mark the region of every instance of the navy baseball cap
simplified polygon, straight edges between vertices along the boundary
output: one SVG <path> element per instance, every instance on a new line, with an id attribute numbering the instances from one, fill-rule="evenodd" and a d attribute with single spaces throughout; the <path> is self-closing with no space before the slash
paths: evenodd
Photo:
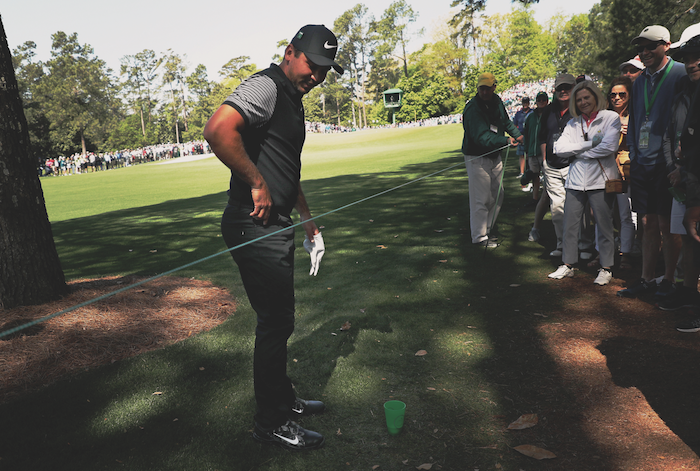
<path id="1" fill-rule="evenodd" d="M 301 51 L 315 64 L 321 66 L 332 66 L 338 74 L 343 74 L 344 70 L 339 64 L 335 62 L 335 58 L 338 48 L 338 42 L 336 36 L 327 28 L 323 25 L 306 25 L 299 30 L 294 37 L 291 43 L 297 50 Z"/>

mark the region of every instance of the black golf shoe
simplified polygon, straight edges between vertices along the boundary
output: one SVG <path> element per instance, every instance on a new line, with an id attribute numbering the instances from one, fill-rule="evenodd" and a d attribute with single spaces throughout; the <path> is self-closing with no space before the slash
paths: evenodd
<path id="1" fill-rule="evenodd" d="M 256 426 L 253 433 L 253 438 L 256 440 L 266 444 L 278 445 L 288 449 L 297 451 L 306 450 L 314 450 L 323 447 L 325 440 L 323 436 L 316 432 L 304 429 L 291 420 L 286 423 L 268 432 L 263 431 Z"/>

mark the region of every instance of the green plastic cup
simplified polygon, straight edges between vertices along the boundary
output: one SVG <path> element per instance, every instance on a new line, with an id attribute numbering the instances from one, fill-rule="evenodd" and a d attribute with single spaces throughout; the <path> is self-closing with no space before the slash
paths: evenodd
<path id="1" fill-rule="evenodd" d="M 386 420 L 388 431 L 390 435 L 398 435 L 403 427 L 406 407 L 404 402 L 396 400 L 392 400 L 385 403 L 384 406 Z"/>

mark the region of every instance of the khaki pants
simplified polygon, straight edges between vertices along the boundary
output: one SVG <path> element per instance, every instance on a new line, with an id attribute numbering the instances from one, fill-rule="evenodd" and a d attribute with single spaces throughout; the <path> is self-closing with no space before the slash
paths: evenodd
<path id="1" fill-rule="evenodd" d="M 500 188 L 503 166 L 500 155 L 493 158 L 464 155 L 466 168 L 469 179 L 469 190 L 470 224 L 472 243 L 478 243 L 487 239 L 492 229 L 502 205 L 504 197 L 503 188 Z"/>

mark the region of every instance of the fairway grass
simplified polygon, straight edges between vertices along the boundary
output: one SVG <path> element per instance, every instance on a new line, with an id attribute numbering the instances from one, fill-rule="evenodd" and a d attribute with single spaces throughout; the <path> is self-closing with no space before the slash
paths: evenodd
<path id="1" fill-rule="evenodd" d="M 41 179 L 50 222 L 54 222 L 85 217 L 112 211 L 148 206 L 168 201 L 183 200 L 227 191 L 230 173 L 218 159 L 212 157 L 207 159 L 162 165 L 155 162 L 107 171 L 61 177 L 45 177 Z M 398 171 L 403 166 L 422 162 L 435 156 L 449 153 L 460 147 L 461 124 L 424 128 L 386 129 L 338 134 L 308 134 L 302 157 L 302 180 L 308 180 L 333 177 L 347 174 L 351 175 Z"/>
<path id="2" fill-rule="evenodd" d="M 314 215 L 330 213 L 316 221 L 323 231 L 327 249 L 317 276 L 308 276 L 309 260 L 304 249 L 295 251 L 297 318 L 295 331 L 289 342 L 289 373 L 300 397 L 323 400 L 329 409 L 325 415 L 303 419 L 302 426 L 324 433 L 327 446 L 315 452 L 295 454 L 257 444 L 250 438 L 254 409 L 252 376 L 255 318 L 229 254 L 181 270 L 175 275 L 205 279 L 229 290 L 238 300 L 237 312 L 219 327 L 168 347 L 89 371 L 0 407 L 5 426 L 1 432 L 0 468 L 7 469 L 95 470 L 99 469 L 160 470 L 406 470 L 428 463 L 441 470 L 506 469 L 557 470 L 514 453 L 509 447 L 521 444 L 504 430 L 508 420 L 533 411 L 532 390 L 517 383 L 528 355 L 512 346 L 514 339 L 541 355 L 536 328 L 540 318 L 518 314 L 524 302 L 537 303 L 536 297 L 524 299 L 514 286 L 527 284 L 534 294 L 546 283 L 541 247 L 524 244 L 532 215 L 518 210 L 529 196 L 519 193 L 515 178 L 508 178 L 506 202 L 498 221 L 503 243 L 495 252 L 473 247 L 468 233 L 467 176 L 463 165 L 337 212 L 340 207 L 462 162 L 460 124 L 425 128 L 382 130 L 334 135 L 308 135 L 303 158 L 303 187 Z M 57 247 L 66 276 L 74 279 L 113 275 L 155 275 L 226 249 L 219 235 L 219 219 L 226 202 L 228 171 L 214 158 L 162 166 L 148 164 L 120 170 L 78 176 L 42 179 Z M 399 437 L 387 435 L 382 403 L 392 398 L 407 403 L 406 424 Z M 548 307 L 560 309 L 565 297 L 552 287 Z M 564 391 L 556 391 L 555 406 L 574 401 Z M 554 366 L 541 361 L 538 374 L 553 375 Z M 297 247 L 301 246 L 303 231 L 297 231 Z M 513 156 L 508 172 L 516 170 Z M 351 329 L 339 330 L 348 321 Z"/>

